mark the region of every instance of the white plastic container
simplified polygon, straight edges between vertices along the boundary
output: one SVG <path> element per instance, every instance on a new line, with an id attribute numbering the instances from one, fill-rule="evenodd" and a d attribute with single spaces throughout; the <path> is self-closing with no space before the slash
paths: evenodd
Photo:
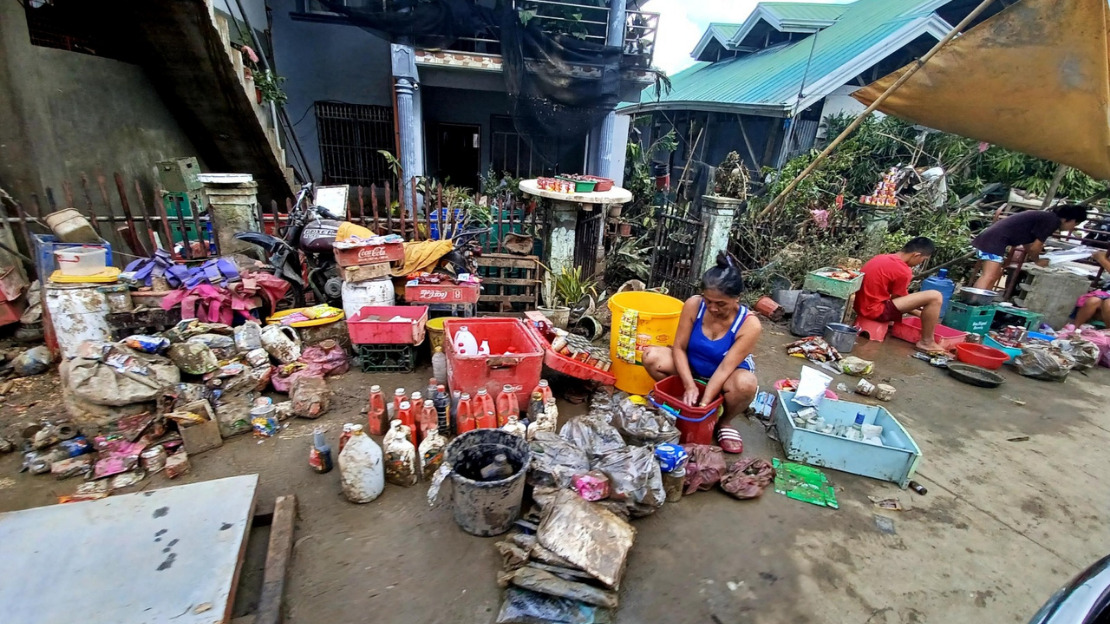
<path id="1" fill-rule="evenodd" d="M 62 357 L 66 358 L 76 355 L 80 343 L 86 340 L 101 341 L 110 341 L 112 337 L 111 330 L 106 319 L 109 309 L 106 295 L 99 291 L 99 284 L 49 284 L 46 288 L 45 302 L 54 330 Z"/>
<path id="2" fill-rule="evenodd" d="M 476 338 L 471 334 L 466 326 L 462 326 L 456 333 L 454 339 L 454 346 L 457 353 L 462 356 L 471 356 L 478 355 L 478 346 Z"/>
<path id="3" fill-rule="evenodd" d="M 106 250 L 102 247 L 89 247 L 84 246 L 61 249 L 54 251 L 57 264 L 63 275 L 72 276 L 88 276 L 95 275 L 104 271 L 106 267 Z"/>
<path id="4" fill-rule="evenodd" d="M 101 240 L 89 221 L 75 209 L 67 208 L 45 216 L 44 220 L 61 242 L 70 243 L 95 243 Z"/>
<path id="5" fill-rule="evenodd" d="M 437 429 L 432 429 L 419 446 L 419 455 L 422 473 L 425 480 L 430 481 L 443 462 L 444 454 L 448 441 Z"/>
<path id="6" fill-rule="evenodd" d="M 522 438 L 525 438 L 527 429 L 525 425 L 519 421 L 519 417 L 512 415 L 508 416 L 506 424 L 502 428 L 502 430 Z"/>
<path id="7" fill-rule="evenodd" d="M 375 500 L 384 491 L 384 474 L 383 451 L 370 436 L 365 434 L 361 425 L 354 425 L 351 429 L 351 436 L 340 453 L 338 459 L 342 490 L 347 499 L 354 503 L 363 504 Z"/>
<path id="8" fill-rule="evenodd" d="M 392 280 L 387 278 L 354 283 L 343 281 L 341 293 L 343 308 L 346 318 L 350 319 L 357 315 L 364 307 L 395 306 L 395 292 Z"/>
<path id="9" fill-rule="evenodd" d="M 419 465 L 416 447 L 409 441 L 410 431 L 400 420 L 392 420 L 390 429 L 386 434 L 383 440 L 385 459 L 387 467 L 386 478 L 392 484 L 407 487 L 415 486 L 419 477 Z"/>
<path id="10" fill-rule="evenodd" d="M 270 355 L 283 364 L 289 364 L 299 359 L 301 355 L 301 340 L 295 329 L 291 327 L 279 325 L 268 325 L 259 333 L 263 349 Z"/>

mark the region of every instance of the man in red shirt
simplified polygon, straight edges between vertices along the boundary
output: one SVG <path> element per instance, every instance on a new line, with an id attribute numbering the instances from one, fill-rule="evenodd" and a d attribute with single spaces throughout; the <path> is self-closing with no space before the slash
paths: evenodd
<path id="1" fill-rule="evenodd" d="M 859 316 L 882 323 L 899 321 L 906 312 L 922 317 L 922 340 L 915 345 L 919 350 L 930 352 L 943 350 L 935 339 L 934 333 L 943 304 L 943 296 L 939 291 L 928 290 L 910 294 L 907 289 L 913 277 L 912 268 L 926 262 L 935 250 L 935 245 L 928 237 L 918 237 L 911 240 L 897 253 L 877 255 L 862 266 L 864 275 L 862 285 L 855 298 L 855 310 Z"/>

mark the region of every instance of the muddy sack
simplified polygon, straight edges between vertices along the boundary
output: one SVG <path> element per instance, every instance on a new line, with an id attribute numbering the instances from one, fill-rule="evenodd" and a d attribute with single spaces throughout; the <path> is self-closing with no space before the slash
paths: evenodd
<path id="1" fill-rule="evenodd" d="M 326 383 L 322 377 L 299 377 L 293 382 L 290 394 L 293 405 L 293 411 L 296 416 L 313 419 L 318 418 L 327 411 L 330 405 L 330 392 L 327 388 Z"/>
<path id="2" fill-rule="evenodd" d="M 586 452 L 552 432 L 538 431 L 530 443 L 532 454 L 527 480 L 530 485 L 562 488 L 569 487 L 575 475 L 589 471 L 590 463 Z"/>
<path id="3" fill-rule="evenodd" d="M 169 348 L 168 353 L 169 358 L 182 372 L 192 375 L 203 375 L 217 369 L 218 363 L 216 356 L 206 344 L 199 342 L 184 342 L 174 344 Z"/>
<path id="4" fill-rule="evenodd" d="M 666 499 L 660 468 L 655 460 L 653 448 L 648 447 L 625 447 L 599 457 L 593 464 L 592 468 L 605 474 L 609 479 L 609 499 L 626 502 L 631 516 L 638 517 L 652 513 L 664 503 Z"/>
<path id="5" fill-rule="evenodd" d="M 764 491 L 773 481 L 776 474 L 772 464 L 761 458 L 747 458 L 736 462 L 731 465 L 720 481 L 721 488 L 736 498 L 741 500 L 756 498 L 762 495 Z"/>
<path id="6" fill-rule="evenodd" d="M 727 468 L 722 449 L 717 446 L 694 444 L 684 446 L 689 456 L 686 466 L 685 489 L 684 494 L 689 495 L 699 490 L 709 490 L 720 481 Z"/>
<path id="7" fill-rule="evenodd" d="M 155 401 L 165 389 L 180 382 L 180 371 L 168 358 L 139 352 L 118 344 L 106 343 L 99 348 L 80 349 L 91 357 L 76 357 L 62 363 L 62 378 L 71 392 L 83 401 L 103 406 L 120 406 Z"/>

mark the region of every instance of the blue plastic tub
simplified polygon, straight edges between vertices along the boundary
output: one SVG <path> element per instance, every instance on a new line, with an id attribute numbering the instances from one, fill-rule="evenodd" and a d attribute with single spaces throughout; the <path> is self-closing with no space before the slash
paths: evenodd
<path id="1" fill-rule="evenodd" d="M 921 451 L 908 432 L 885 408 L 846 401 L 823 399 L 816 408 L 825 423 L 850 425 L 855 422 L 856 414 L 862 412 L 865 416 L 864 424 L 882 425 L 882 447 L 832 435 L 799 428 L 795 424 L 790 414 L 804 407 L 793 402 L 794 391 L 778 391 L 778 402 L 775 408 L 775 419 L 781 443 L 787 456 L 790 460 L 896 483 L 904 489 L 914 474 L 921 458 Z"/>
<path id="2" fill-rule="evenodd" d="M 49 277 L 57 268 L 54 251 L 74 247 L 104 247 L 106 251 L 106 266 L 114 266 L 111 244 L 102 239 L 99 243 L 62 243 L 55 235 L 32 234 L 34 240 L 36 261 L 39 281 L 44 285 Z"/>
<path id="3" fill-rule="evenodd" d="M 1010 357 L 1009 358 L 1006 363 L 1013 363 L 1015 357 L 1021 354 L 1022 350 L 1019 348 L 1014 348 L 1006 347 L 989 336 L 984 336 L 982 344 L 985 346 L 991 347 L 1000 350 Z"/>

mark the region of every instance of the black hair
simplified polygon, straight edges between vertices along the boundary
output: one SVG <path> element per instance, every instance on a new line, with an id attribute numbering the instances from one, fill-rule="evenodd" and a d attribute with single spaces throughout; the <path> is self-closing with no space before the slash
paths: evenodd
<path id="1" fill-rule="evenodd" d="M 717 254 L 716 265 L 705 272 L 702 279 L 702 290 L 711 289 L 716 290 L 730 297 L 739 297 L 744 288 L 741 272 L 737 262 L 732 259 L 726 252 L 722 251 Z"/>
<path id="2" fill-rule="evenodd" d="M 926 256 L 930 256 L 934 255 L 936 248 L 935 244 L 930 238 L 918 236 L 912 239 L 905 244 L 901 250 L 902 253 L 919 253 Z"/>
<path id="3" fill-rule="evenodd" d="M 1063 205 L 1055 208 L 1053 211 L 1061 221 L 1070 221 L 1081 222 L 1087 219 L 1087 208 L 1079 205 Z"/>

